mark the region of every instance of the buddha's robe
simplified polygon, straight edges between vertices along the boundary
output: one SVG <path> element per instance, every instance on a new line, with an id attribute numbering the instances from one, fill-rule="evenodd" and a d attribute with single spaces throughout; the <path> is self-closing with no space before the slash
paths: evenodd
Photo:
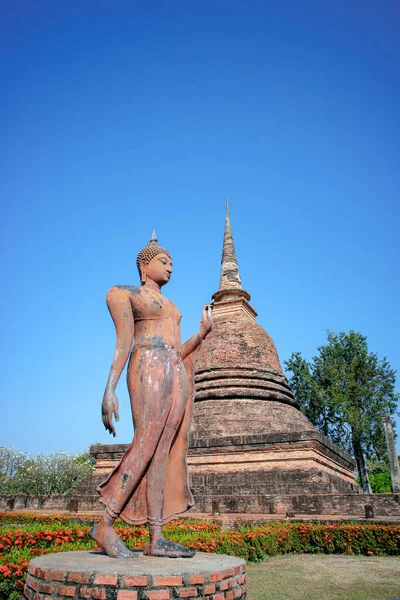
<path id="1" fill-rule="evenodd" d="M 188 438 L 192 418 L 194 395 L 194 363 L 196 350 L 183 360 L 188 380 L 188 397 L 183 416 L 174 434 L 168 457 L 163 505 L 163 523 L 166 523 L 190 508 L 194 502 L 189 486 L 189 476 L 187 462 Z M 137 525 L 146 523 L 149 519 L 147 497 L 147 485 L 146 474 L 145 472 L 139 483 L 120 513 L 119 517 L 129 524 Z M 98 488 L 103 503 L 107 504 L 112 497 L 116 482 L 124 475 L 128 455 L 130 464 L 133 461 L 128 449 L 118 465 L 106 480 Z M 161 435 L 160 442 L 164 435 L 170 435 L 165 428 Z M 151 457 L 146 470 L 150 467 L 152 461 Z"/>

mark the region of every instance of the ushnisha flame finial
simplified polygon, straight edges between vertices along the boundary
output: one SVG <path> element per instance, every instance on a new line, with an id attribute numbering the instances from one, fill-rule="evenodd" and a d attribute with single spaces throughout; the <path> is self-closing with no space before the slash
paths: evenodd
<path id="1" fill-rule="evenodd" d="M 226 198 L 226 213 L 224 237 L 221 265 L 221 273 L 219 290 L 228 289 L 243 289 L 239 272 L 238 264 L 235 251 L 231 227 L 228 198 Z"/>
<path id="2" fill-rule="evenodd" d="M 154 229 L 153 230 L 151 237 L 150 242 L 156 242 L 156 244 L 158 240 L 157 239 L 156 233 Z"/>

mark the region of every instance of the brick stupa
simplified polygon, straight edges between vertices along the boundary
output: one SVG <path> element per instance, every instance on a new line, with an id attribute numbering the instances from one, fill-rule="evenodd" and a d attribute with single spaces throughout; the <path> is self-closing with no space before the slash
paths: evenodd
<path id="1" fill-rule="evenodd" d="M 274 342 L 265 330 L 255 322 L 256 312 L 250 304 L 250 295 L 242 286 L 234 245 L 227 200 L 220 284 L 219 289 L 213 296 L 214 329 L 202 345 L 196 357 L 196 385 L 195 406 L 188 461 L 191 475 L 191 486 L 196 505 L 194 511 L 204 513 L 224 513 L 273 512 L 273 495 L 342 494 L 354 493 L 360 491 L 354 480 L 355 461 L 316 430 L 301 412 L 282 370 Z"/>

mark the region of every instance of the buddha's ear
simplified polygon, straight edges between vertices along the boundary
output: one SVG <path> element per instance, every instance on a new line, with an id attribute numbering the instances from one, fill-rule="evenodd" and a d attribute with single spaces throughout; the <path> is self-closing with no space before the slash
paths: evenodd
<path id="1" fill-rule="evenodd" d="M 143 285 L 146 281 L 147 277 L 146 272 L 146 265 L 143 264 L 143 262 L 140 266 L 140 274 L 141 284 Z"/>

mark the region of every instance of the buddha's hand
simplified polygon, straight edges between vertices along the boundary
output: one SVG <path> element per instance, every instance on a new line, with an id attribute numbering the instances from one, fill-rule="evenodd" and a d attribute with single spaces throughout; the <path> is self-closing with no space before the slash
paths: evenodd
<path id="1" fill-rule="evenodd" d="M 117 397 L 114 391 L 106 389 L 103 399 L 102 404 L 102 420 L 105 427 L 115 438 L 116 432 L 112 420 L 113 413 L 117 423 L 119 420 L 119 402 Z"/>
<path id="2" fill-rule="evenodd" d="M 200 323 L 200 329 L 199 333 L 202 340 L 209 334 L 212 329 L 213 325 L 212 308 L 210 304 L 204 306 L 202 314 L 202 319 Z"/>

